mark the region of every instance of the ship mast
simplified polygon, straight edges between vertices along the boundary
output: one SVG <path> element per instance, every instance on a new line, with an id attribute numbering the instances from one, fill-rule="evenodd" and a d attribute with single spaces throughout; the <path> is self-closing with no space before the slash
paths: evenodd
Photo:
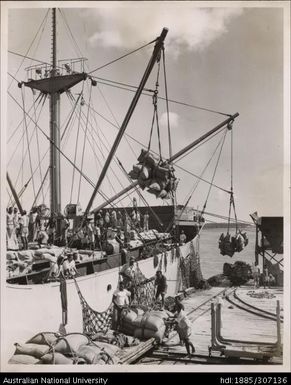
<path id="1" fill-rule="evenodd" d="M 60 130 L 60 95 L 82 81 L 86 80 L 88 76 L 84 71 L 84 64 L 85 58 L 73 59 L 69 59 L 64 61 L 63 65 L 58 65 L 57 56 L 56 29 L 56 8 L 52 8 L 52 29 L 51 64 L 34 65 L 27 68 L 28 81 L 19 83 L 20 88 L 24 84 L 25 86 L 38 91 L 50 97 L 50 103 L 49 107 L 50 121 L 49 123 L 50 127 L 50 160 L 49 164 L 50 176 L 50 207 L 51 215 L 59 215 L 61 212 L 61 177 L 60 154 L 61 139 Z"/>
<path id="2" fill-rule="evenodd" d="M 60 94 L 56 91 L 50 93 L 50 137 L 52 142 L 50 144 L 50 204 L 51 214 L 55 213 L 58 214 L 61 212 L 61 185 L 60 180 L 61 176 L 60 161 L 60 153 L 58 149 L 60 148 Z M 54 78 L 57 74 L 56 33 L 56 10 L 54 7 L 52 10 L 52 53 L 51 62 L 52 66 L 50 78 Z"/>

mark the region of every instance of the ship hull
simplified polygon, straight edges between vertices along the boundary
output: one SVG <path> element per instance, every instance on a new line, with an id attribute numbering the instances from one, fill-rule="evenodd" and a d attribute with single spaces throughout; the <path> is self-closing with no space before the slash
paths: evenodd
<path id="1" fill-rule="evenodd" d="M 60 286 L 57 282 L 35 285 L 24 285 L 6 284 L 2 305 L 2 329 L 3 333 L 2 356 L 6 362 L 14 352 L 14 342 L 23 343 L 39 332 L 57 332 L 62 324 L 62 310 Z M 173 296 L 179 291 L 181 279 L 180 274 L 180 258 L 188 257 L 192 250 L 198 250 L 199 235 L 178 249 L 172 249 L 157 256 L 138 261 L 138 267 L 146 278 L 150 278 L 154 276 L 157 269 L 161 269 L 168 282 L 168 288 L 167 295 Z M 77 278 L 78 286 L 82 295 L 90 307 L 96 311 L 102 312 L 109 308 L 112 301 L 112 295 L 118 284 L 120 267 L 116 267 Z M 65 328 L 67 333 L 74 332 L 83 332 L 82 308 L 79 296 L 74 280 L 67 280 L 67 324 Z M 195 258 L 199 256 L 194 252 Z"/>

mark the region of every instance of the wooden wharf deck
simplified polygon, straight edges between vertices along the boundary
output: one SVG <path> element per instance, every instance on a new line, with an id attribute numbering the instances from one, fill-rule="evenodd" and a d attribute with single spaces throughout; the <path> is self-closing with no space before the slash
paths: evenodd
<path id="1" fill-rule="evenodd" d="M 242 364 L 254 365 L 262 362 L 249 358 L 226 358 L 221 356 L 219 352 L 212 352 L 212 357 L 209 357 L 209 347 L 211 344 L 211 303 L 220 303 L 222 307 L 222 328 L 221 333 L 224 338 L 231 339 L 245 340 L 250 342 L 259 341 L 265 343 L 275 343 L 277 336 L 276 321 L 270 317 L 263 317 L 265 311 L 274 315 L 276 311 L 276 300 L 280 301 L 281 312 L 283 315 L 283 290 L 279 288 L 263 289 L 261 288 L 253 290 L 253 288 L 248 286 L 236 288 L 212 288 L 208 290 L 201 291 L 197 291 L 184 299 L 183 302 L 187 314 L 192 323 L 192 334 L 190 338 L 195 347 L 196 351 L 194 355 L 190 358 L 186 358 L 186 351 L 185 347 L 179 344 L 179 338 L 176 332 L 172 332 L 169 338 L 156 348 L 144 356 L 135 363 L 143 365 L 198 365 L 196 364 L 221 365 Z M 275 357 L 270 359 L 269 364 L 282 364 L 282 357 Z M 242 305 L 240 299 L 247 304 L 250 304 L 252 312 L 247 311 L 247 306 L 236 307 L 236 303 Z M 234 304 L 227 301 L 226 297 L 234 299 Z M 281 323 L 281 332 L 283 336 L 283 317 Z"/>

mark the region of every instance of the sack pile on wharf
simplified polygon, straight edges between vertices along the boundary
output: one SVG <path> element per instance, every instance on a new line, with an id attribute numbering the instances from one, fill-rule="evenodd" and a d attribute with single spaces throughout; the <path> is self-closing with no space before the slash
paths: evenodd
<path id="1" fill-rule="evenodd" d="M 156 345 L 161 342 L 168 330 L 168 320 L 173 317 L 172 313 L 166 310 L 156 310 L 133 306 L 125 309 L 122 311 L 119 330 L 110 329 L 91 334 L 75 333 L 64 334 L 49 332 L 41 332 L 34 336 L 23 344 L 15 343 L 15 351 L 13 356 L 9 359 L 9 364 L 20 364 L 24 365 L 43 364 L 58 364 L 67 365 L 96 364 L 100 365 L 129 363 L 131 359 L 137 358 L 142 354 Z"/>

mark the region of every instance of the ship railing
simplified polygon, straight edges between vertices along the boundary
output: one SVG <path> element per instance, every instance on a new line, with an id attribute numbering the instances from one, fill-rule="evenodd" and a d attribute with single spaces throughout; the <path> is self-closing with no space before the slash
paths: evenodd
<path id="1" fill-rule="evenodd" d="M 51 77 L 56 76 L 62 76 L 85 72 L 85 63 L 87 60 L 87 58 L 76 58 L 72 59 L 63 59 L 58 61 L 57 68 L 54 70 L 52 65 L 48 63 L 38 64 L 30 66 L 25 69 L 27 74 L 27 81 L 34 81 Z"/>

